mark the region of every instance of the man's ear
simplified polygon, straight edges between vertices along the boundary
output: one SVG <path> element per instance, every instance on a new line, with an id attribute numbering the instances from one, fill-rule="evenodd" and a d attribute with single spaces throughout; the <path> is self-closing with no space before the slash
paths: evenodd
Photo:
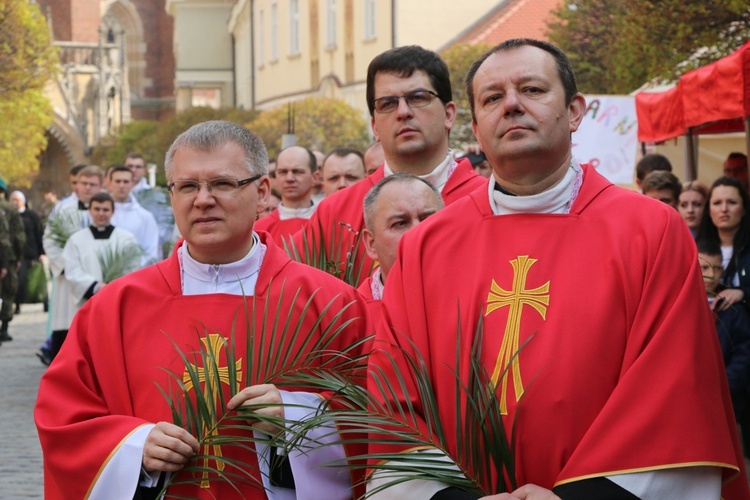
<path id="1" fill-rule="evenodd" d="M 379 261 L 378 256 L 374 246 L 375 240 L 374 234 L 368 229 L 364 228 L 362 231 L 362 236 L 364 243 L 367 255 L 375 261 Z"/>
<path id="2" fill-rule="evenodd" d="M 270 181 L 267 175 L 258 180 L 257 190 L 258 192 L 258 200 L 256 206 L 256 218 L 262 214 L 263 214 L 269 202 L 271 189 L 270 186 Z"/>

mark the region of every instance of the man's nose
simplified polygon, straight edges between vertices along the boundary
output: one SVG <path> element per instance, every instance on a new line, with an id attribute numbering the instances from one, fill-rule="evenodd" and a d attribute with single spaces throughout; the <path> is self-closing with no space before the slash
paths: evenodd
<path id="1" fill-rule="evenodd" d="M 396 112 L 399 116 L 413 116 L 413 110 L 408 104 L 405 97 L 401 96 L 398 100 L 398 106 Z"/>
<path id="2" fill-rule="evenodd" d="M 503 99 L 503 105 L 504 115 L 507 116 L 511 114 L 516 114 L 522 112 L 522 105 L 517 92 L 513 90 L 509 90 L 506 94 Z"/>

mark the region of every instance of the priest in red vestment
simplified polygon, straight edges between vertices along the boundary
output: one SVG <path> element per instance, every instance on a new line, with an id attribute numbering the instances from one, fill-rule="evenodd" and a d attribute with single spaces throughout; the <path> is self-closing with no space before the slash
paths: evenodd
<path id="1" fill-rule="evenodd" d="M 193 127 L 175 139 L 165 162 L 177 224 L 183 236 L 171 258 L 113 282 L 96 294 L 77 314 L 64 347 L 41 381 L 35 415 L 44 457 L 45 499 L 108 499 L 155 498 L 167 480 L 172 482 L 166 494 L 186 498 L 268 498 L 309 498 L 308 491 L 318 491 L 326 498 L 352 498 L 352 481 L 346 469 L 322 466 L 345 460 L 341 446 L 286 451 L 271 444 L 264 435 L 284 435 L 283 429 L 264 422 L 234 417 L 228 421 L 240 426 L 212 431 L 206 422 L 200 433 L 210 438 L 202 445 L 188 430 L 176 425 L 167 397 L 188 390 L 191 398 L 203 398 L 217 418 L 251 404 L 258 414 L 282 417 L 291 422 L 303 421 L 326 397 L 315 388 L 294 386 L 287 375 L 329 363 L 345 364 L 342 354 L 361 337 L 365 312 L 354 289 L 321 272 L 291 261 L 266 232 L 253 232 L 254 215 L 263 210 L 270 189 L 266 174 L 267 154 L 261 141 L 242 127 L 228 122 L 206 122 Z M 332 429 L 312 429 L 306 438 L 326 440 Z M 238 436 L 232 442 L 210 442 L 216 434 Z M 320 351 L 327 353 L 308 360 L 304 355 Z M 202 351 L 212 353 L 212 358 L 196 354 Z M 261 440 L 254 444 L 238 438 Z"/>
<path id="2" fill-rule="evenodd" d="M 381 142 L 386 162 L 365 179 L 322 200 L 307 228 L 294 236 L 294 243 L 301 261 L 317 266 L 321 261 L 332 262 L 340 277 L 345 277 L 347 260 L 351 265 L 349 282 L 359 286 L 370 274 L 374 262 L 367 255 L 359 235 L 364 226 L 362 203 L 366 194 L 378 181 L 395 172 L 411 173 L 427 180 L 437 188 L 447 205 L 466 195 L 478 186 L 486 184 L 486 180 L 474 173 L 468 160 L 456 162 L 449 147 L 449 133 L 456 116 L 456 107 L 452 100 L 452 93 L 448 68 L 438 54 L 415 45 L 388 50 L 374 58 L 368 69 L 366 93 L 373 131 L 377 140 Z"/>
<path id="3" fill-rule="evenodd" d="M 316 162 L 316 158 L 309 149 L 299 146 L 292 146 L 281 151 L 276 162 L 276 178 L 280 188 L 281 201 L 276 210 L 265 217 L 259 219 L 255 226 L 256 230 L 260 230 L 269 232 L 278 245 L 283 248 L 285 243 L 289 244 L 293 235 L 306 227 L 317 207 L 312 201 L 312 192 L 315 182 L 319 175 Z"/>
<path id="4" fill-rule="evenodd" d="M 617 498 L 746 499 L 750 495 L 722 360 L 690 235 L 678 213 L 665 205 L 613 186 L 589 165 L 580 165 L 571 156 L 571 138 L 586 109 L 565 53 L 546 42 L 523 39 L 501 43 L 474 63 L 467 79 L 475 133 L 494 170 L 489 183 L 439 213 L 404 236 L 383 297 L 383 321 L 379 324 L 370 370 L 382 369 L 386 380 L 394 380 L 393 356 L 406 384 L 393 390 L 399 403 L 410 399 L 422 419 L 428 410 L 418 398 L 404 353 L 421 355 L 437 393 L 435 403 L 443 430 L 447 428 L 446 454 L 483 485 L 483 491 L 491 495 L 498 473 L 493 466 L 482 479 L 478 462 L 468 466 L 460 460 L 459 449 L 484 447 L 486 443 L 452 430 L 465 428 L 457 421 L 472 412 L 465 393 L 474 343 L 481 341 L 479 359 L 497 393 L 497 406 L 508 439 L 512 439 L 513 478 L 519 487 L 511 498 Z M 380 498 L 479 498 L 444 484 L 415 478 L 381 491 Z M 374 442 L 369 452 L 409 451 L 409 442 L 401 446 Z M 371 477 L 369 489 L 386 485 L 394 478 L 377 469 Z"/>
<path id="5" fill-rule="evenodd" d="M 373 274 L 358 287 L 360 294 L 369 302 L 382 300 L 384 286 L 389 272 L 395 262 L 400 239 L 408 231 L 444 207 L 440 193 L 427 181 L 411 174 L 398 173 L 381 180 L 367 193 L 363 204 L 365 225 L 363 232 L 365 248 L 369 257 L 379 264 Z"/>

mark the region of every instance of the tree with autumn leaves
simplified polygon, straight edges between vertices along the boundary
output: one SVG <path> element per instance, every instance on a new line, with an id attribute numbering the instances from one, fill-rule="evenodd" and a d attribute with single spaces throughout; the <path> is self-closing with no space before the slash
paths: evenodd
<path id="1" fill-rule="evenodd" d="M 610 94 L 627 94 L 654 79 L 673 81 L 686 72 L 714 61 L 734 51 L 744 44 L 750 36 L 750 6 L 746 0 L 714 0 L 696 1 L 674 0 L 641 0 L 624 2 L 620 0 L 565 0 L 554 13 L 553 21 L 549 25 L 549 39 L 565 51 L 573 64 L 581 91 L 585 93 Z"/>
<path id="2" fill-rule="evenodd" d="M 9 184 L 28 185 L 39 167 L 38 155 L 47 145 L 46 130 L 52 122 L 52 105 L 44 95 L 44 87 L 54 77 L 58 61 L 56 52 L 51 43 L 49 30 L 45 19 L 37 5 L 26 0 L 1 0 L 0 5 L 0 118 L 0 174 Z"/>
<path id="3" fill-rule="evenodd" d="M 278 156 L 281 146 L 281 135 L 289 132 L 292 127 L 296 137 L 296 144 L 327 153 L 338 147 L 348 147 L 364 151 L 369 142 L 368 126 L 361 113 L 342 100 L 316 97 L 309 97 L 292 104 L 292 111 L 285 105 L 264 111 L 254 120 L 246 125 L 248 129 L 258 135 L 266 145 L 270 157 Z"/>

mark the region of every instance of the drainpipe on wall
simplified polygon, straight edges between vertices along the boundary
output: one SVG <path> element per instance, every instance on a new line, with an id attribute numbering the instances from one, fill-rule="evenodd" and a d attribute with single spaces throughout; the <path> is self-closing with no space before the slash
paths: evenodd
<path id="1" fill-rule="evenodd" d="M 232 36 L 232 45 L 231 43 L 232 51 L 232 69 L 233 83 L 232 81 L 233 89 L 233 103 L 232 107 L 236 108 L 238 100 L 237 91 L 238 93 L 237 75 L 236 52 L 236 39 L 233 33 Z"/>
<path id="2" fill-rule="evenodd" d="M 256 103 L 255 87 L 256 79 L 256 72 L 254 52 L 255 42 L 254 44 L 255 34 L 254 11 L 254 0 L 250 0 L 250 67 L 251 101 L 251 109 L 255 111 Z"/>
<path id="3" fill-rule="evenodd" d="M 397 6 L 397 0 L 391 0 L 391 31 L 392 29 L 391 38 L 391 48 L 397 47 L 397 38 L 396 34 L 397 20 L 396 12 Z"/>

